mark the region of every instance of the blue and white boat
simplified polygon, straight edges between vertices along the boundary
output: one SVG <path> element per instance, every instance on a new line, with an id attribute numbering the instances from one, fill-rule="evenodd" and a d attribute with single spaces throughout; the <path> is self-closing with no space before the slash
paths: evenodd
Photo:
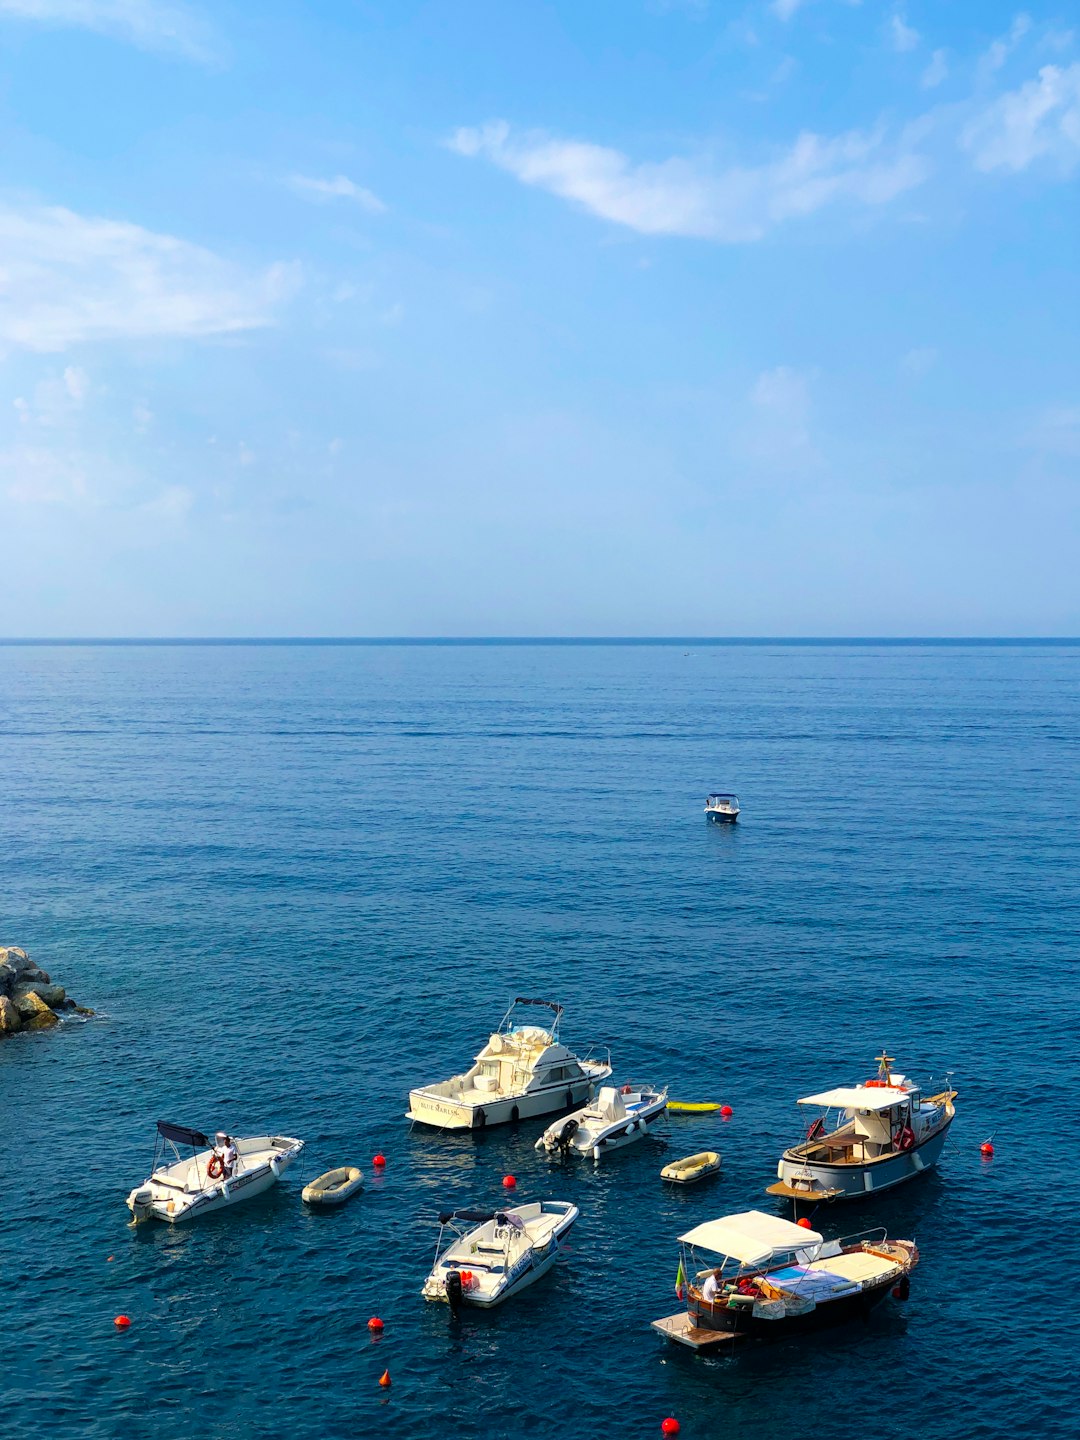
<path id="1" fill-rule="evenodd" d="M 707 797 L 705 807 L 705 813 L 710 823 L 733 823 L 737 821 L 740 811 L 740 803 L 737 795 L 727 792 L 712 792 Z"/>
<path id="2" fill-rule="evenodd" d="M 634 1088 L 627 1085 L 620 1088 L 602 1087 L 594 1101 L 547 1128 L 533 1148 L 553 1154 L 578 1154 L 598 1160 L 605 1154 L 641 1139 L 666 1111 L 668 1089 Z"/>
<path id="3" fill-rule="evenodd" d="M 557 1257 L 563 1238 L 580 1214 L 578 1208 L 569 1202 L 549 1200 L 519 1205 L 498 1211 L 459 1210 L 441 1214 L 435 1264 L 422 1289 L 424 1299 L 447 1302 L 455 1313 L 461 1305 L 492 1308 L 536 1281 L 550 1269 Z M 444 1246 L 444 1237 L 449 1229 L 452 1239 Z"/>

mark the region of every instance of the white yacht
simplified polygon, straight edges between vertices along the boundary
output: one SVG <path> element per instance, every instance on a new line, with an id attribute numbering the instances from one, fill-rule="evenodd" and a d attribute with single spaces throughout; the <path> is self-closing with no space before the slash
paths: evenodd
<path id="1" fill-rule="evenodd" d="M 919 1085 L 892 1069 L 892 1057 L 881 1054 L 877 1077 L 853 1086 L 843 1086 L 799 1099 L 799 1105 L 816 1108 L 822 1113 L 810 1124 L 805 1141 L 786 1150 L 778 1163 L 778 1181 L 767 1188 L 768 1193 L 797 1201 L 856 1199 L 888 1189 L 932 1167 L 940 1157 L 955 1111 L 956 1092 L 949 1085 L 941 1092 L 924 1098 Z"/>
<path id="2" fill-rule="evenodd" d="M 237 1153 L 232 1173 L 227 1175 L 221 1156 L 222 1145 L 212 1143 L 201 1131 L 159 1120 L 152 1172 L 148 1180 L 130 1192 L 126 1202 L 136 1222 L 154 1218 L 174 1224 L 250 1199 L 268 1189 L 304 1150 L 304 1141 L 290 1137 L 264 1136 L 246 1138 L 219 1136 L 221 1141 L 229 1141 Z M 191 1152 L 183 1156 L 180 1146 Z"/>
<path id="3" fill-rule="evenodd" d="M 705 807 L 705 813 L 709 821 L 713 823 L 733 823 L 737 821 L 740 811 L 740 805 L 738 797 L 734 794 L 729 792 L 712 792 L 707 797 Z"/>
<path id="4" fill-rule="evenodd" d="M 425 1085 L 410 1092 L 407 1119 L 444 1129 L 481 1129 L 487 1126 L 536 1117 L 580 1105 L 592 1095 L 595 1086 L 611 1075 L 610 1056 L 602 1060 L 576 1057 L 560 1042 L 558 1031 L 563 1007 L 553 1002 L 517 997 L 469 1070 L 450 1079 Z M 542 1007 L 554 1013 L 549 1025 L 519 1024 L 515 1015 L 516 1007 Z"/>
<path id="5" fill-rule="evenodd" d="M 427 1300 L 448 1302 L 455 1313 L 462 1303 L 490 1309 L 540 1278 L 554 1264 L 562 1239 L 579 1216 L 579 1208 L 566 1201 L 541 1201 L 521 1205 L 499 1211 L 462 1210 L 441 1214 L 435 1264 L 421 1291 Z M 444 1249 L 443 1242 L 447 1228 L 453 1237 Z"/>
<path id="6" fill-rule="evenodd" d="M 666 1110 L 668 1092 L 648 1088 L 634 1089 L 627 1085 L 620 1089 L 602 1086 L 595 1101 L 548 1127 L 533 1148 L 551 1153 L 590 1155 L 595 1161 L 611 1151 L 641 1139 Z"/>

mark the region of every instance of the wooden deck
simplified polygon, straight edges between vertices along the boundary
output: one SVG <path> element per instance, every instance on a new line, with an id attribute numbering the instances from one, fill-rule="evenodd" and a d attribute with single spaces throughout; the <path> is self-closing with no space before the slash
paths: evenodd
<path id="1" fill-rule="evenodd" d="M 783 1181 L 777 1181 L 766 1188 L 766 1193 L 798 1201 L 810 1202 L 833 1199 L 845 1193 L 842 1188 L 797 1188 Z"/>
<path id="2" fill-rule="evenodd" d="M 725 1346 L 730 1346 L 746 1337 L 739 1334 L 723 1332 L 693 1326 L 689 1315 L 686 1311 L 651 1322 L 651 1328 L 676 1343 L 686 1346 L 695 1350 L 715 1350 Z"/>

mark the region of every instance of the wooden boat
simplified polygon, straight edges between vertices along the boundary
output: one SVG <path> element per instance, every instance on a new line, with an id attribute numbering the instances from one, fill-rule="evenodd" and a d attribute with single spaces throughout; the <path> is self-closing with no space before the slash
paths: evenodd
<path id="1" fill-rule="evenodd" d="M 720 1102 L 681 1102 L 669 1100 L 668 1105 L 669 1111 L 692 1114 L 711 1113 L 719 1111 L 721 1107 Z"/>
<path id="2" fill-rule="evenodd" d="M 435 1263 L 421 1291 L 424 1299 L 448 1302 L 453 1313 L 463 1304 L 490 1309 L 531 1284 L 550 1269 L 558 1255 L 562 1239 L 578 1217 L 579 1209 L 569 1202 L 547 1200 L 515 1206 L 502 1211 L 457 1210 L 439 1215 L 440 1228 Z M 453 1236 L 443 1249 L 443 1236 L 448 1228 Z"/>
<path id="3" fill-rule="evenodd" d="M 673 1162 L 663 1167 L 660 1173 L 662 1179 L 678 1184 L 688 1184 L 695 1183 L 719 1172 L 721 1165 L 721 1156 L 718 1152 L 706 1151 Z"/>
<path id="4" fill-rule="evenodd" d="M 444 1081 L 431 1083 L 410 1092 L 407 1118 L 441 1129 L 474 1129 L 546 1115 L 582 1105 L 611 1073 L 610 1055 L 605 1059 L 579 1058 L 560 1042 L 558 1033 L 563 1007 L 553 1002 L 516 997 L 499 1026 L 467 1071 Z M 518 1024 L 514 1013 L 518 1006 L 547 1008 L 555 1018 L 544 1026 Z"/>
<path id="5" fill-rule="evenodd" d="M 864 1317 L 893 1289 L 903 1298 L 919 1256 L 913 1241 L 889 1241 L 884 1230 L 827 1243 L 821 1234 L 773 1215 L 750 1211 L 707 1222 L 681 1236 L 678 1291 L 686 1301 L 686 1311 L 654 1322 L 652 1328 L 675 1342 L 706 1351 L 737 1338 L 781 1338 Z M 702 1267 L 702 1254 L 720 1259 Z"/>
<path id="6" fill-rule="evenodd" d="M 302 1200 L 309 1205 L 340 1205 L 364 1187 L 362 1172 L 356 1167 L 345 1166 L 333 1169 L 317 1177 L 302 1189 Z"/>
<path id="7" fill-rule="evenodd" d="M 705 811 L 708 820 L 713 823 L 733 823 L 737 821 L 740 811 L 740 805 L 738 797 L 732 793 L 720 792 L 714 792 L 707 796 Z"/>
<path id="8" fill-rule="evenodd" d="M 892 1187 L 932 1167 L 940 1157 L 954 1114 L 955 1091 L 950 1088 L 926 1098 L 918 1085 L 891 1069 L 892 1057 L 880 1055 L 878 1076 L 860 1085 L 838 1088 L 799 1099 L 799 1105 L 816 1107 L 823 1113 L 815 1120 L 803 1142 L 786 1150 L 777 1165 L 778 1181 L 766 1188 L 768 1193 L 796 1201 L 830 1201 L 861 1198 Z"/>

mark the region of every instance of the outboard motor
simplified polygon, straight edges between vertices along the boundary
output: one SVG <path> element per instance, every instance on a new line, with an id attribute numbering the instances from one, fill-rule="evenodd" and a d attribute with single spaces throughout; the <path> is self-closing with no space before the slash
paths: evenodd
<path id="1" fill-rule="evenodd" d="M 557 1145 L 564 1155 L 568 1152 L 574 1135 L 579 1127 L 579 1122 L 571 1116 L 563 1125 L 557 1136 Z"/>
<path id="2" fill-rule="evenodd" d="M 463 1286 L 461 1274 L 456 1270 L 452 1270 L 447 1273 L 445 1284 L 446 1295 L 451 1314 L 456 1318 L 459 1314 L 463 1299 Z"/>
<path id="3" fill-rule="evenodd" d="M 128 1196 L 128 1204 L 135 1222 L 145 1221 L 152 1215 L 153 1191 L 148 1185 L 137 1189 Z"/>

